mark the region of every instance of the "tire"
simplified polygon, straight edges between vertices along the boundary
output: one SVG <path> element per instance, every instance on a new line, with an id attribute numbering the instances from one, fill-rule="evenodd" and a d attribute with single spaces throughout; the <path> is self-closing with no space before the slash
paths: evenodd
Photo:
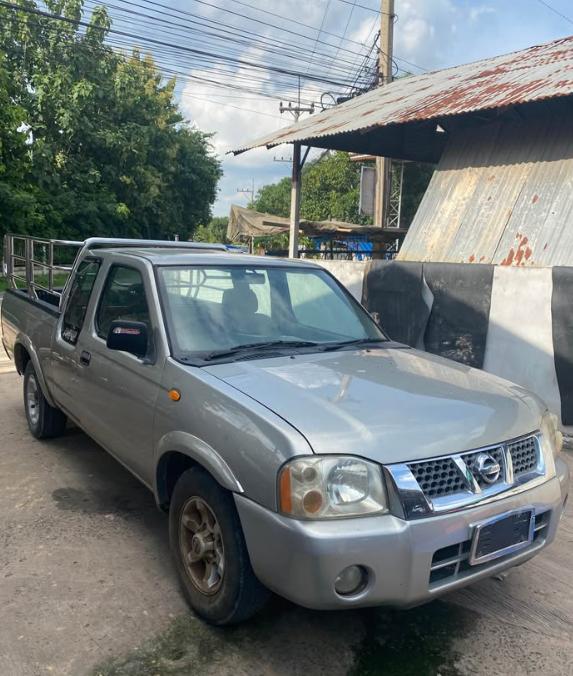
<path id="1" fill-rule="evenodd" d="M 169 515 L 170 545 L 184 593 L 192 609 L 202 618 L 211 624 L 220 626 L 239 623 L 249 618 L 262 608 L 271 593 L 258 581 L 252 569 L 239 519 L 231 493 L 225 490 L 202 468 L 195 467 L 183 473 L 176 484 L 171 501 Z"/>
<path id="2" fill-rule="evenodd" d="M 40 439 L 53 438 L 62 435 L 65 430 L 66 424 L 66 416 L 62 411 L 49 405 L 44 396 L 37 378 L 35 370 L 31 361 L 29 361 L 26 366 L 24 374 L 24 383 L 23 388 L 25 412 L 29 428 L 34 437 Z"/>

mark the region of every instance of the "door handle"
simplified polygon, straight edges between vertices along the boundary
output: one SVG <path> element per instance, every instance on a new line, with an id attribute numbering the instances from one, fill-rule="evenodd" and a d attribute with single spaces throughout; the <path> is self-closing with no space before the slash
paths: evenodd
<path id="1" fill-rule="evenodd" d="M 83 365 L 87 366 L 90 364 L 91 358 L 91 353 L 87 351 L 82 351 L 80 355 L 80 363 Z"/>

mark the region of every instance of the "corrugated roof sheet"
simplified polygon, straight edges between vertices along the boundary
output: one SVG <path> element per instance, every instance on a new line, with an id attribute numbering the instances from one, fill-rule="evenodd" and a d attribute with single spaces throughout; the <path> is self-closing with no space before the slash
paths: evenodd
<path id="1" fill-rule="evenodd" d="M 463 263 L 491 263 L 506 266 L 540 266 L 573 265 L 573 128 L 565 115 L 520 121 L 498 121 L 488 125 L 455 132 L 446 147 L 398 255 L 399 260 Z"/>
<path id="2" fill-rule="evenodd" d="M 425 120 L 559 97 L 573 94 L 573 35 L 555 41 L 516 52 L 447 69 L 399 79 L 357 97 L 330 110 L 314 115 L 299 123 L 279 130 L 233 151 L 237 154 L 259 146 L 273 147 L 282 143 L 303 142 L 308 140 L 374 128 Z"/>

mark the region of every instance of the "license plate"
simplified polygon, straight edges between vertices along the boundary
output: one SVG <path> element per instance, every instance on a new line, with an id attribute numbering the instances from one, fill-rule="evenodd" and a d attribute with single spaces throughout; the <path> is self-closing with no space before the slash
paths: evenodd
<path id="1" fill-rule="evenodd" d="M 470 553 L 469 565 L 477 565 L 513 553 L 527 546 L 532 542 L 534 533 L 534 509 L 526 509 L 503 514 L 475 526 Z"/>

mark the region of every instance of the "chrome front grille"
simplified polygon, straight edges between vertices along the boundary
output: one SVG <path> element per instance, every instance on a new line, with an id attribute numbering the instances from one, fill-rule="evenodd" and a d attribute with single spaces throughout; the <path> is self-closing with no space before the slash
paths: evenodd
<path id="1" fill-rule="evenodd" d="M 386 466 L 393 481 L 406 518 L 411 519 L 462 508 L 544 475 L 545 469 L 538 433 L 526 436 L 493 446 L 436 458 Z"/>
<path id="2" fill-rule="evenodd" d="M 508 448 L 511 456 L 513 467 L 514 476 L 519 476 L 532 471 L 537 466 L 538 460 L 538 446 L 535 437 L 527 437 L 508 444 Z"/>
<path id="3" fill-rule="evenodd" d="M 452 494 L 464 490 L 466 486 L 466 481 L 452 458 L 448 457 L 440 459 L 409 464 L 408 466 L 425 495 L 431 498 Z"/>

